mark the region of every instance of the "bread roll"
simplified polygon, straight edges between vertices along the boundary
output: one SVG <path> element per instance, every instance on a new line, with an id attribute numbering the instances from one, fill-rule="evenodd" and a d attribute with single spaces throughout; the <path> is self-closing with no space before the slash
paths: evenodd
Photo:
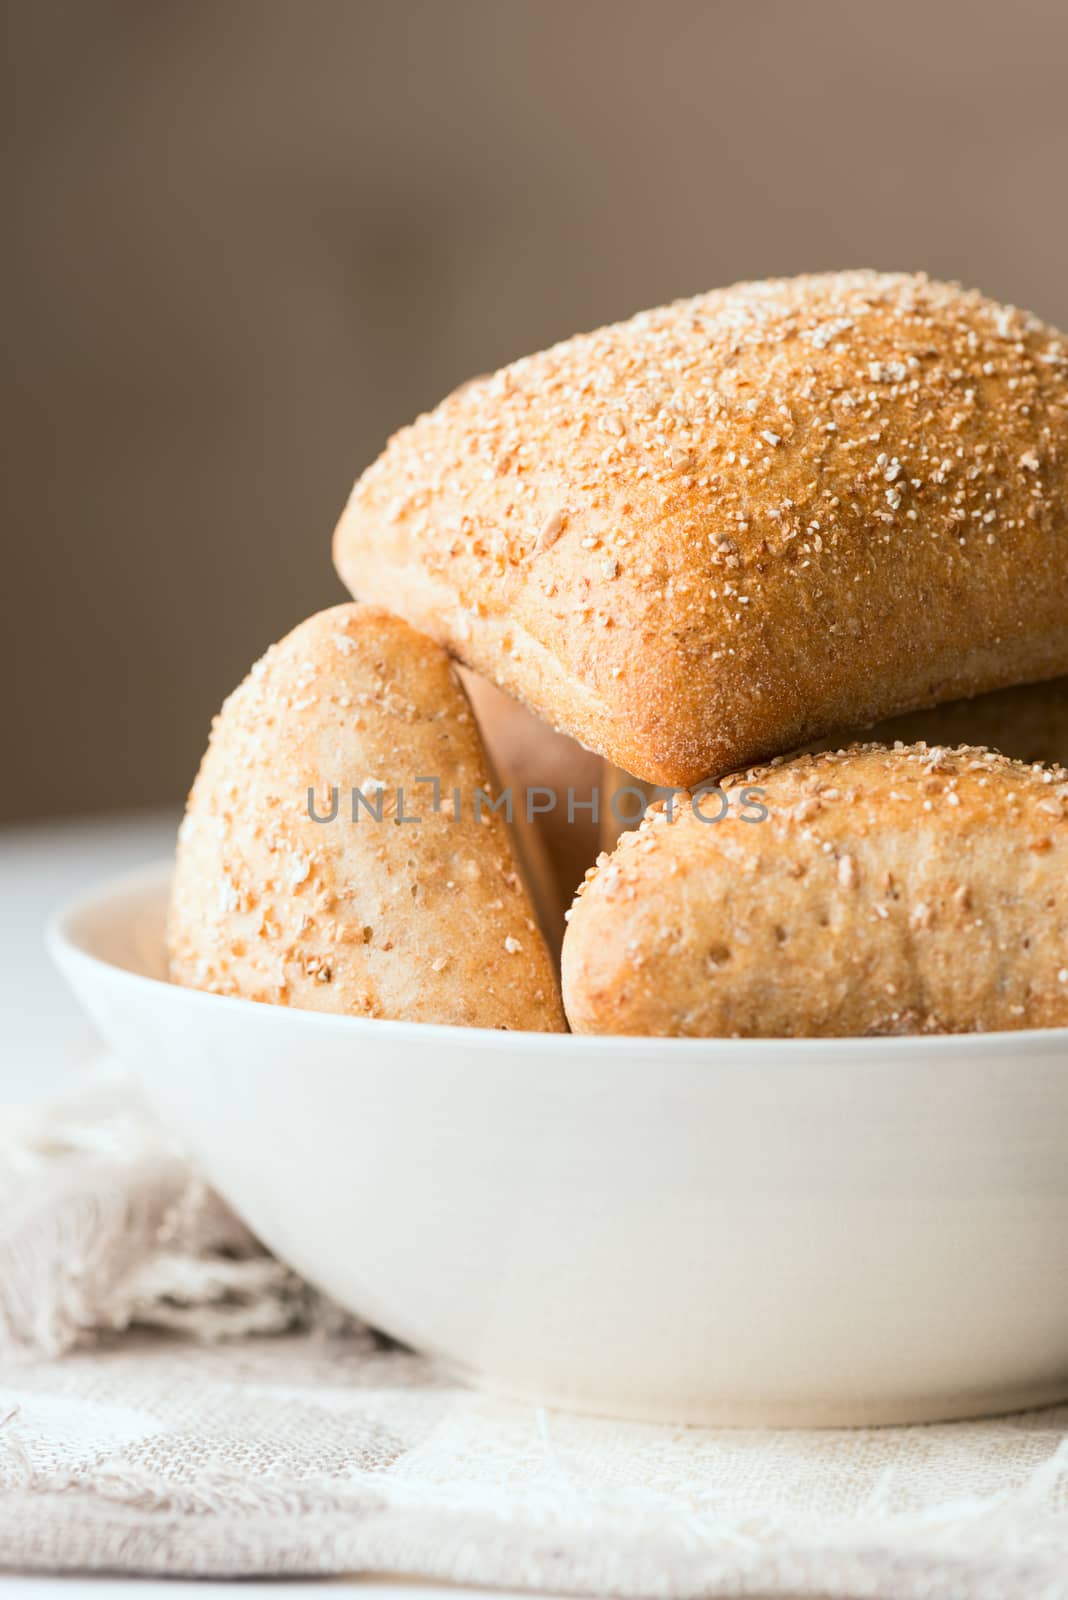
<path id="1" fill-rule="evenodd" d="M 466 386 L 398 435 L 356 485 L 334 538 L 337 569 L 355 594 L 389 605 L 557 727 L 641 779 L 681 785 L 918 707 L 1068 672 L 1068 351 L 1061 337 L 1030 316 L 926 277 L 851 272 L 743 285 L 701 296 L 571 340 Z"/>
<path id="2" fill-rule="evenodd" d="M 359 1016 L 552 1032 L 564 1029 L 556 978 L 519 872 L 503 817 L 484 807 L 476 818 L 475 792 L 492 788 L 487 763 L 468 702 L 445 651 L 402 621 L 372 607 L 349 604 L 313 616 L 270 650 L 222 707 L 193 789 L 180 835 L 168 930 L 172 979 L 180 984 L 260 1001 Z M 441 805 L 435 810 L 433 786 L 417 780 L 438 778 Z M 353 822 L 353 788 L 364 796 Z"/>
<path id="3" fill-rule="evenodd" d="M 485 748 L 501 785 L 512 790 L 514 829 L 517 846 L 529 858 L 528 879 L 546 941 L 557 958 L 564 931 L 564 912 L 603 844 L 598 819 L 603 801 L 605 762 L 533 715 L 527 708 L 480 676 L 460 667 L 460 677 L 475 713 Z M 569 790 L 575 802 L 569 814 Z"/>
<path id="4" fill-rule="evenodd" d="M 563 999 L 574 1032 L 735 1037 L 959 1032 L 1068 1025 L 1068 770 L 1025 766 L 984 750 L 868 746 L 779 763 L 724 780 L 730 809 L 722 822 L 701 820 L 687 799 L 650 814 L 638 832 L 624 835 L 614 854 L 600 858 L 571 912 L 563 950 Z M 722 800 L 706 793 L 697 808 L 712 819 L 722 810 Z M 745 821 L 763 805 L 767 820 Z"/>

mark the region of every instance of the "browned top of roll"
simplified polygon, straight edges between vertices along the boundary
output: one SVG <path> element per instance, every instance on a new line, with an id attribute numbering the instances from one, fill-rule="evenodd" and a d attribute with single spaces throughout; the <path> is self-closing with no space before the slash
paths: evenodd
<path id="1" fill-rule="evenodd" d="M 1068 354 L 1063 339 L 1032 316 L 927 277 L 857 271 L 741 285 L 670 305 L 566 342 L 465 386 L 397 436 L 356 486 L 335 540 L 338 568 L 355 593 L 390 605 L 556 724 L 635 774 L 678 784 L 918 705 L 1068 671 Z"/>

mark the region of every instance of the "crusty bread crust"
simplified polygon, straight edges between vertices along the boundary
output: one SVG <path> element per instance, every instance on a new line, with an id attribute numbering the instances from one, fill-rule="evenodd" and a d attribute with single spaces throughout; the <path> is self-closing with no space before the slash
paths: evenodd
<path id="1" fill-rule="evenodd" d="M 221 709 L 188 804 L 180 835 L 168 930 L 172 979 L 179 984 L 271 1003 L 362 1016 L 513 1029 L 564 1031 L 557 980 L 520 875 L 503 817 L 487 809 L 476 819 L 474 793 L 493 785 L 468 701 L 445 650 L 378 608 L 347 604 L 306 620 L 264 656 Z M 351 788 L 382 808 L 381 823 L 362 809 L 352 822 Z M 316 822 L 308 813 L 309 787 L 319 816 L 329 817 L 335 788 L 339 808 L 333 821 Z M 434 811 L 432 787 L 414 780 L 438 777 L 442 809 Z M 459 821 L 453 818 L 452 789 L 462 793 Z M 403 785 L 403 814 L 419 821 L 400 822 L 397 797 Z"/>
<path id="2" fill-rule="evenodd" d="M 1068 352 L 1061 337 L 1030 316 L 926 277 L 851 272 L 741 285 L 659 309 L 559 345 L 466 386 L 398 435 L 355 487 L 334 539 L 337 567 L 354 594 L 388 605 L 556 726 L 641 779 L 682 784 L 913 708 L 1068 672 Z"/>
<path id="3" fill-rule="evenodd" d="M 592 870 L 572 910 L 563 947 L 563 990 L 568 1019 L 574 1032 L 709 1036 L 815 1036 L 979 1031 L 1068 1025 L 1068 770 L 1025 766 L 984 750 L 859 745 L 843 752 L 804 756 L 730 777 L 723 786 L 735 800 L 748 785 L 762 789 L 767 821 L 745 822 L 737 803 L 722 822 L 701 821 L 686 802 L 655 811 Z M 712 818 L 721 807 L 707 795 L 698 805 Z"/>

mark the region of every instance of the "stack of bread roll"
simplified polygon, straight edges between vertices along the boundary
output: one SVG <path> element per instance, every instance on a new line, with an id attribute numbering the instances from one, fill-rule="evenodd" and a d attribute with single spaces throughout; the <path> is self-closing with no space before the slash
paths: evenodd
<path id="1" fill-rule="evenodd" d="M 335 565 L 356 600 L 307 620 L 267 653 L 219 712 L 181 829 L 169 925 L 173 980 L 225 994 L 358 1016 L 546 1031 L 729 1037 L 944 1032 L 1068 1025 L 1068 770 L 1068 569 L 1068 344 L 1034 317 L 926 277 L 852 272 L 742 285 L 665 307 L 567 342 L 465 386 L 397 435 L 355 486 L 334 538 Z"/>

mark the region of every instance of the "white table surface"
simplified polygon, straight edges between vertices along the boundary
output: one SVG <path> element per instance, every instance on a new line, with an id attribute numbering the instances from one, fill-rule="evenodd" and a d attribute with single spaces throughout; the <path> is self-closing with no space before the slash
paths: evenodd
<path id="1" fill-rule="evenodd" d="M 156 812 L 0 828 L 0 1106 L 50 1095 L 60 1088 L 67 1073 L 96 1050 L 96 1039 L 48 957 L 43 943 L 46 924 L 59 905 L 112 875 L 167 857 L 173 849 L 178 812 Z M 322 1589 L 322 1582 L 243 1582 L 238 1589 L 226 1583 L 71 1577 L 42 1577 L 0 1574 L 0 1600 L 19 1594 L 35 1600 L 189 1600 L 213 1593 L 250 1600 Z M 446 1597 L 501 1597 L 508 1592 L 447 1587 L 408 1581 L 354 1578 L 335 1580 L 359 1591 L 361 1600 L 442 1600 Z"/>

